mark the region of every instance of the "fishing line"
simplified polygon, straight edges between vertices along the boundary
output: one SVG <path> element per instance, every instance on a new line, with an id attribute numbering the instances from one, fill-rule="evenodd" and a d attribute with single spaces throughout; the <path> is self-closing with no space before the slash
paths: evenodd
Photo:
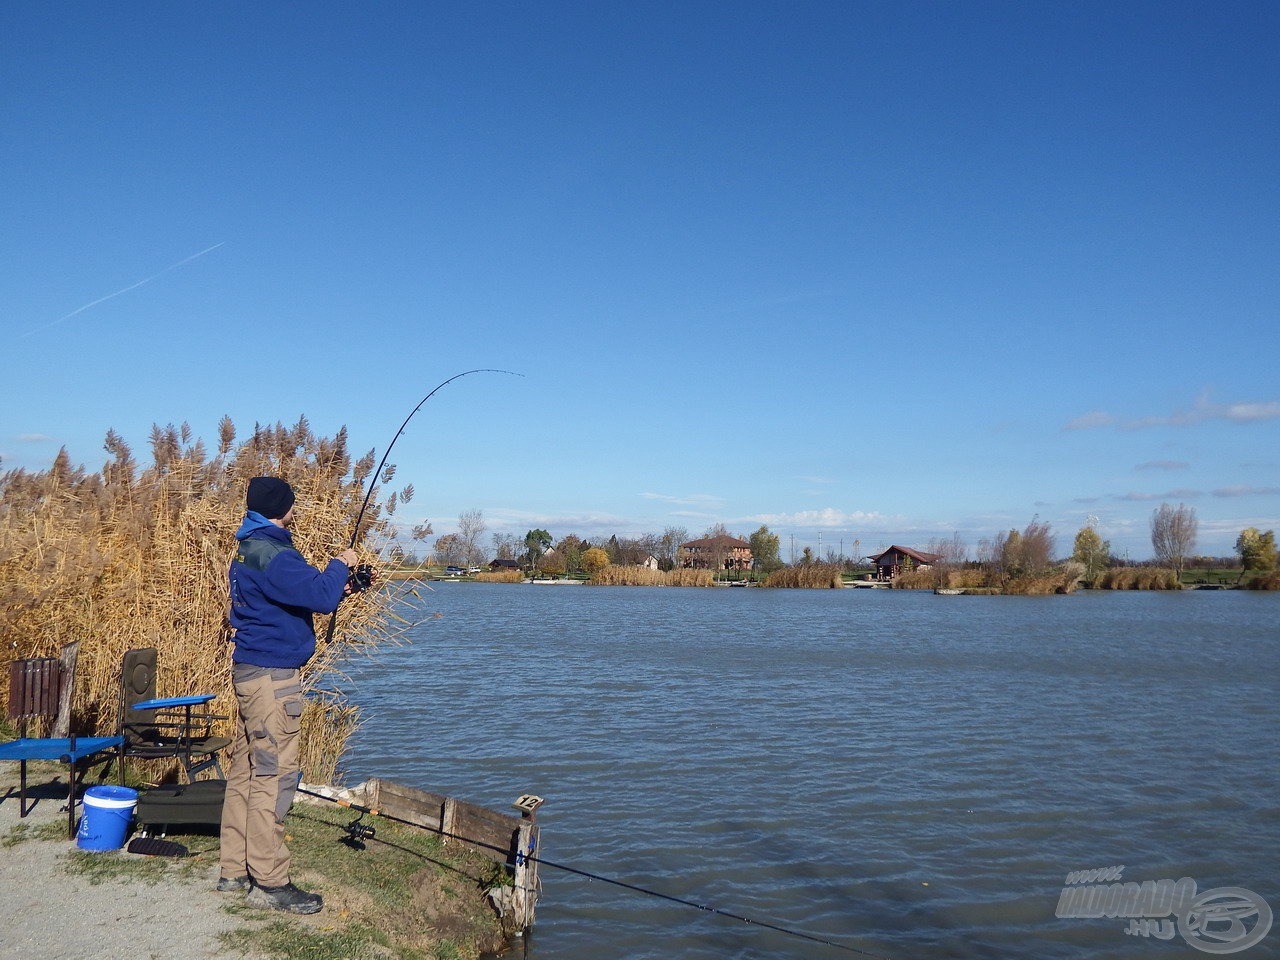
<path id="1" fill-rule="evenodd" d="M 370 484 L 352 530 L 349 549 L 355 548 L 363 519 L 391 451 L 415 414 L 441 389 L 456 380 L 472 374 L 488 372 L 521 377 L 524 375 L 512 371 L 490 368 L 477 368 L 451 376 L 432 389 L 410 412 L 394 435 L 371 477 Z M 326 633 L 326 641 L 332 641 L 336 622 L 336 610 L 330 617 Z"/>
<path id="2" fill-rule="evenodd" d="M 545 859 L 528 852 L 516 850 L 517 862 L 527 862 L 539 864 L 588 879 L 598 881 L 725 918 L 756 926 L 789 936 L 878 960 L 890 960 L 890 958 L 849 945 L 765 921 L 721 909 Z M 509 854 L 509 849 L 408 820 L 371 808 L 303 788 L 299 786 L 297 791 L 355 811 L 435 833 L 443 837 L 459 840 L 500 853 Z"/>

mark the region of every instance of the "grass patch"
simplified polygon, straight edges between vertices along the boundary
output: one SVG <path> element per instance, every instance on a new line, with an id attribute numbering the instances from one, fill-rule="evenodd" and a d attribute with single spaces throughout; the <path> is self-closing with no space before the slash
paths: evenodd
<path id="1" fill-rule="evenodd" d="M 8 849 L 26 841 L 57 841 L 66 839 L 66 824 L 63 818 L 33 824 L 24 822 L 16 825 L 7 833 L 0 837 L 0 847 Z"/>
<path id="2" fill-rule="evenodd" d="M 245 953 L 255 953 L 283 957 L 305 957 L 309 960 L 384 960 L 391 955 L 413 960 L 426 955 L 416 951 L 411 954 L 390 952 L 387 938 L 378 931 L 361 924 L 353 924 L 344 930 L 331 930 L 311 929 L 289 920 L 276 920 L 259 927 L 241 929 L 222 934 L 220 940 L 228 946 Z"/>
<path id="3" fill-rule="evenodd" d="M 280 958 L 306 957 L 318 960 L 382 960 L 391 957 L 407 960 L 472 960 L 482 953 L 502 949 L 507 935 L 484 893 L 495 881 L 494 864 L 457 847 L 445 845 L 437 835 L 377 818 L 364 818 L 363 823 L 376 829 L 376 837 L 363 841 L 364 849 L 350 842 L 346 828 L 358 815 L 335 805 L 297 804 L 287 820 L 287 842 L 292 852 L 294 881 L 302 888 L 320 893 L 326 899 L 325 911 L 311 917 L 287 917 L 238 904 L 235 912 L 251 922 L 247 928 L 223 936 L 228 946 Z"/>

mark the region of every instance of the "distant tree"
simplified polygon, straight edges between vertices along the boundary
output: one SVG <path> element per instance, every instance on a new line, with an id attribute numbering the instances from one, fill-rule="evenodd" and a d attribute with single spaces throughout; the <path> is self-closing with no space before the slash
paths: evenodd
<path id="1" fill-rule="evenodd" d="M 519 551 L 521 541 L 514 534 L 504 533 L 495 533 L 492 537 L 492 541 L 495 559 L 515 560 Z"/>
<path id="2" fill-rule="evenodd" d="M 610 565 L 609 557 L 605 550 L 598 547 L 591 547 L 582 554 L 582 568 L 588 575 L 592 575 Z"/>
<path id="3" fill-rule="evenodd" d="M 527 532 L 524 539 L 524 544 L 526 548 L 526 558 L 530 567 L 535 567 L 542 555 L 551 545 L 553 541 L 549 532 L 543 529 L 534 529 Z"/>
<path id="4" fill-rule="evenodd" d="M 1172 567 L 1180 576 L 1184 568 L 1186 557 L 1193 552 L 1198 530 L 1198 522 L 1195 509 L 1182 504 L 1175 508 L 1165 502 L 1153 512 L 1151 523 L 1151 540 L 1156 560 L 1163 566 Z"/>
<path id="5" fill-rule="evenodd" d="M 927 552 L 937 555 L 939 559 L 935 564 L 946 567 L 956 567 L 962 565 L 968 558 L 968 547 L 959 532 L 955 532 L 950 538 L 934 538 L 930 540 L 926 548 Z"/>
<path id="6" fill-rule="evenodd" d="M 1016 578 L 1022 576 L 1024 572 L 1022 556 L 1022 540 L 1021 533 L 1016 529 L 1010 529 L 1007 534 L 997 535 L 997 541 L 1000 547 L 999 567 L 1002 580 L 1006 578 Z"/>
<path id="7" fill-rule="evenodd" d="M 1080 528 L 1075 538 L 1072 559 L 1085 567 L 1085 580 L 1091 583 L 1095 581 L 1107 567 L 1110 553 L 1110 543 L 1102 538 L 1091 523 Z"/>
<path id="8" fill-rule="evenodd" d="M 464 563 L 469 566 L 478 565 L 483 558 L 479 543 L 480 538 L 486 529 L 481 510 L 473 510 L 462 513 L 459 518 L 459 526 L 458 535 L 463 544 Z"/>
<path id="9" fill-rule="evenodd" d="M 1270 572 L 1277 568 L 1277 550 L 1274 530 L 1263 532 L 1256 528 L 1251 527 L 1242 530 L 1236 542 L 1236 550 L 1240 557 L 1244 571 Z"/>
<path id="10" fill-rule="evenodd" d="M 438 564 L 445 565 L 461 565 L 466 562 L 467 554 L 467 545 L 457 533 L 450 533 L 437 538 L 435 545 L 435 557 Z"/>
<path id="11" fill-rule="evenodd" d="M 935 587 L 949 587 L 949 576 L 951 571 L 963 565 L 968 559 L 968 547 L 958 531 L 948 538 L 931 538 L 925 550 L 939 557 L 932 565 Z"/>
<path id="12" fill-rule="evenodd" d="M 621 565 L 641 565 L 653 552 L 646 543 L 638 539 L 620 538 L 615 537 L 610 540 L 610 555 L 613 563 Z"/>
<path id="13" fill-rule="evenodd" d="M 661 569 L 672 570 L 677 565 L 679 546 L 689 540 L 688 531 L 685 527 L 672 526 L 666 528 L 659 540 L 660 551 L 657 555 Z"/>
<path id="14" fill-rule="evenodd" d="M 565 575 L 566 567 L 563 557 L 555 550 L 549 550 L 539 559 L 538 569 L 542 574 L 553 577 L 559 577 Z"/>
<path id="15" fill-rule="evenodd" d="M 768 525 L 762 525 L 749 537 L 754 569 L 766 575 L 782 568 L 784 565 L 780 558 L 780 537 L 769 531 Z"/>
<path id="16" fill-rule="evenodd" d="M 563 557 L 567 572 L 577 572 L 581 570 L 581 561 L 583 553 L 589 545 L 576 535 L 571 534 L 563 538 L 555 546 L 555 551 Z"/>
<path id="17" fill-rule="evenodd" d="M 1022 562 L 1025 573 L 1030 576 L 1040 576 L 1047 572 L 1053 564 L 1056 539 L 1052 533 L 1050 525 L 1033 519 L 1022 532 Z"/>
<path id="18" fill-rule="evenodd" d="M 812 566 L 815 562 L 813 551 L 811 547 L 807 546 L 803 550 L 802 556 L 800 561 L 800 565 L 805 567 Z"/>

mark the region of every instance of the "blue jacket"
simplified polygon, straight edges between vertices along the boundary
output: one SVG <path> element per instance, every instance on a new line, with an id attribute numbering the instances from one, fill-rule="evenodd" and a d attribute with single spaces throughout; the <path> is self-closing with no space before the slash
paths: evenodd
<path id="1" fill-rule="evenodd" d="M 272 668 L 299 668 L 314 655 L 316 643 L 312 613 L 333 613 L 341 600 L 349 571 L 343 562 L 333 558 L 323 571 L 310 566 L 293 547 L 291 533 L 251 510 L 235 535 L 240 544 L 229 571 L 231 605 L 230 622 L 234 630 L 234 662 Z"/>

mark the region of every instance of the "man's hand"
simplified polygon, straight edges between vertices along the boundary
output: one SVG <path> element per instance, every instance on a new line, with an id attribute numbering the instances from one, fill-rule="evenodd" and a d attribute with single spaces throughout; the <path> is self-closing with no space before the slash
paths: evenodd
<path id="1" fill-rule="evenodd" d="M 355 568 L 358 563 L 358 556 L 354 549 L 349 548 L 337 555 L 337 559 L 346 565 L 349 570 Z"/>

